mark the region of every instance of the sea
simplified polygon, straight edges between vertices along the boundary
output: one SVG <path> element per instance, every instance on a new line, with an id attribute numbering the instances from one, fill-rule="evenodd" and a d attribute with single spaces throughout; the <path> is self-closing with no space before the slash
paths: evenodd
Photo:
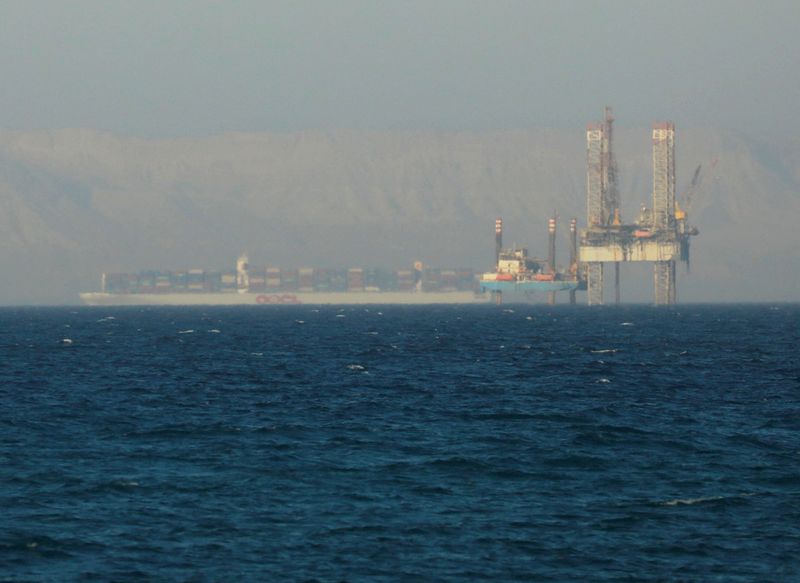
<path id="1" fill-rule="evenodd" d="M 2 308 L 0 319 L 0 581 L 800 581 L 800 305 L 560 306 L 510 304 L 501 306 L 294 306 L 151 308 Z"/>

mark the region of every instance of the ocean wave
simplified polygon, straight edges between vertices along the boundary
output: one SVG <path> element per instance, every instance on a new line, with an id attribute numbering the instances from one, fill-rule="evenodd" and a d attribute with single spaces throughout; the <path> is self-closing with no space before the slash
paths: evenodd
<path id="1" fill-rule="evenodd" d="M 323 580 L 407 579 L 605 581 L 648 578 L 655 580 L 792 580 L 800 527 L 797 352 L 800 306 L 773 312 L 757 306 L 692 307 L 673 315 L 645 306 L 597 309 L 567 306 L 510 305 L 518 314 L 504 315 L 495 307 L 435 307 L 381 306 L 382 314 L 295 305 L 284 310 L 232 307 L 65 310 L 57 308 L 0 309 L 1 391 L 4 407 L 0 419 L 1 484 L 0 580 L 27 581 L 164 579 Z M 118 320 L 98 325 L 96 319 L 111 314 Z M 74 346 L 58 344 L 66 331 Z M 635 321 L 637 332 L 618 324 Z"/>
<path id="2" fill-rule="evenodd" d="M 726 496 L 720 495 L 704 496 L 693 498 L 677 498 L 664 501 L 658 502 L 659 505 L 668 506 L 676 506 L 701 504 L 725 500 L 746 498 L 757 495 L 756 491 L 739 494 Z"/>

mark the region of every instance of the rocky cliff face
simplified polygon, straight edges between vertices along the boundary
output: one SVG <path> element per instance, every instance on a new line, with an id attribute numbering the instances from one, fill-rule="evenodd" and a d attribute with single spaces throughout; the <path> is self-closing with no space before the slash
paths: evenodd
<path id="1" fill-rule="evenodd" d="M 546 218 L 555 210 L 562 216 L 559 259 L 566 262 L 566 223 L 569 216 L 585 217 L 583 132 L 529 130 L 481 133 L 336 131 L 281 134 L 228 134 L 196 139 L 150 140 L 120 137 L 88 129 L 26 132 L 0 131 L 0 303 L 73 302 L 78 291 L 97 288 L 100 271 L 226 267 L 242 249 L 249 251 L 253 263 L 344 267 L 362 265 L 405 266 L 417 258 L 435 265 L 491 266 L 494 217 L 505 218 L 506 238 L 545 254 Z M 679 296 L 682 301 L 800 300 L 800 142 L 757 142 L 745 136 L 709 130 L 677 128 L 678 185 L 687 186 L 696 164 L 704 164 L 704 179 L 693 204 L 691 219 L 702 231 L 693 244 L 693 273 L 679 278 Z M 649 129 L 617 131 L 617 156 L 620 163 L 624 218 L 632 219 L 649 199 L 651 177 Z M 624 266 L 624 296 L 629 300 L 649 301 L 651 278 L 644 266 Z"/>

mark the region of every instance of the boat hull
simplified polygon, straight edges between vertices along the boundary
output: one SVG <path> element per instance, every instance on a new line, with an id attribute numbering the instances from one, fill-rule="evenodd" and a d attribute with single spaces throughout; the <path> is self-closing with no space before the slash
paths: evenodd
<path id="1" fill-rule="evenodd" d="M 203 293 L 115 294 L 95 292 L 80 293 L 80 298 L 86 305 L 97 306 L 132 306 L 155 305 L 180 306 L 191 305 L 261 305 L 265 306 L 288 305 L 348 305 L 381 304 L 419 305 L 432 304 L 466 304 L 487 303 L 489 299 L 485 294 L 461 291 L 445 292 L 317 292 L 309 293 L 297 292 L 275 293 Z"/>
<path id="2" fill-rule="evenodd" d="M 480 282 L 480 286 L 483 291 L 494 292 L 524 293 L 537 292 L 552 292 L 572 290 L 576 290 L 579 286 L 578 282 L 573 280 L 537 281 L 533 280 L 519 281 L 488 281 L 484 280 Z"/>

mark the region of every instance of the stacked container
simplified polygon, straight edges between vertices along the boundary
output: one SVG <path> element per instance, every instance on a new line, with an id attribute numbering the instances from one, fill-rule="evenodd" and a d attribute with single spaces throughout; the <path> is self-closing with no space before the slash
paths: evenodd
<path id="1" fill-rule="evenodd" d="M 271 292 L 280 291 L 281 287 L 281 272 L 280 268 L 276 267 L 268 267 L 266 271 L 266 290 Z"/>
<path id="2" fill-rule="evenodd" d="M 460 291 L 466 291 L 475 290 L 477 284 L 474 270 L 467 268 L 463 268 L 456 270 L 457 282 L 457 286 Z"/>
<path id="3" fill-rule="evenodd" d="M 205 274 L 203 269 L 190 269 L 187 274 L 187 289 L 191 292 L 200 292 L 207 291 L 205 283 Z"/>
<path id="4" fill-rule="evenodd" d="M 364 270 L 361 268 L 351 268 L 347 270 L 347 290 L 353 292 L 364 291 Z"/>
<path id="5" fill-rule="evenodd" d="M 139 286 L 138 284 L 139 293 L 155 293 L 155 279 L 156 275 L 155 272 L 148 271 L 146 272 L 142 272 L 139 277 Z"/>
<path id="6" fill-rule="evenodd" d="M 177 271 L 172 273 L 172 282 L 174 291 L 180 293 L 185 293 L 188 288 L 188 271 Z"/>
<path id="7" fill-rule="evenodd" d="M 441 286 L 441 270 L 434 268 L 426 268 L 422 274 L 422 290 L 428 292 L 439 291 Z"/>
<path id="8" fill-rule="evenodd" d="M 458 290 L 458 280 L 456 271 L 453 269 L 446 269 L 441 271 L 441 285 L 440 289 L 444 292 L 450 292 Z"/>
<path id="9" fill-rule="evenodd" d="M 380 291 L 392 291 L 396 290 L 397 284 L 396 274 L 392 271 L 378 269 L 376 276 L 376 284 Z"/>
<path id="10" fill-rule="evenodd" d="M 470 268 L 450 269 L 427 268 L 389 271 L 378 268 L 318 269 L 306 267 L 298 269 L 281 269 L 276 267 L 249 270 L 249 290 L 255 293 L 302 292 L 346 292 L 415 291 L 421 279 L 422 290 L 429 292 L 476 291 L 479 274 Z M 201 269 L 191 269 L 186 271 L 143 271 L 138 274 L 104 274 L 104 289 L 109 293 L 211 293 L 220 292 L 231 293 L 237 291 L 236 271 L 208 272 Z"/>
<path id="11" fill-rule="evenodd" d="M 227 271 L 222 273 L 221 278 L 221 282 L 220 291 L 224 293 L 235 293 L 237 290 L 237 277 L 235 271 Z"/>
<path id="12" fill-rule="evenodd" d="M 347 270 L 335 270 L 331 273 L 330 280 L 330 287 L 331 291 L 338 292 L 343 292 L 347 290 Z"/>
<path id="13" fill-rule="evenodd" d="M 303 292 L 314 292 L 314 268 L 300 268 L 298 271 L 298 291 Z"/>
<path id="14" fill-rule="evenodd" d="M 203 281 L 204 289 L 209 292 L 213 292 L 215 293 L 220 291 L 222 286 L 221 277 L 222 279 L 222 274 L 219 272 L 207 272 L 204 274 Z"/>
<path id="15" fill-rule="evenodd" d="M 313 286 L 315 291 L 322 292 L 327 292 L 331 290 L 331 274 L 330 270 L 324 269 L 315 269 L 313 276 Z"/>
<path id="16" fill-rule="evenodd" d="M 380 280 L 380 271 L 374 268 L 364 269 L 364 291 L 369 292 L 380 292 L 379 278 Z"/>
<path id="17" fill-rule="evenodd" d="M 262 292 L 266 290 L 266 271 L 263 267 L 259 269 L 251 269 L 249 273 L 249 290 L 253 292 Z"/>
<path id="18" fill-rule="evenodd" d="M 410 269 L 401 269 L 396 272 L 397 274 L 397 289 L 400 291 L 409 291 L 413 290 L 416 284 L 416 279 L 414 276 L 414 271 Z"/>
<path id="19" fill-rule="evenodd" d="M 298 287 L 298 269 L 281 269 L 281 283 L 280 287 L 281 291 L 297 291 Z"/>
<path id="20" fill-rule="evenodd" d="M 108 293 L 126 293 L 138 291 L 138 278 L 136 275 L 122 274 L 105 274 L 105 288 Z"/>
<path id="21" fill-rule="evenodd" d="M 154 289 L 156 293 L 167 293 L 172 291 L 172 285 L 171 276 L 170 272 L 159 272 L 155 275 L 154 282 Z"/>

